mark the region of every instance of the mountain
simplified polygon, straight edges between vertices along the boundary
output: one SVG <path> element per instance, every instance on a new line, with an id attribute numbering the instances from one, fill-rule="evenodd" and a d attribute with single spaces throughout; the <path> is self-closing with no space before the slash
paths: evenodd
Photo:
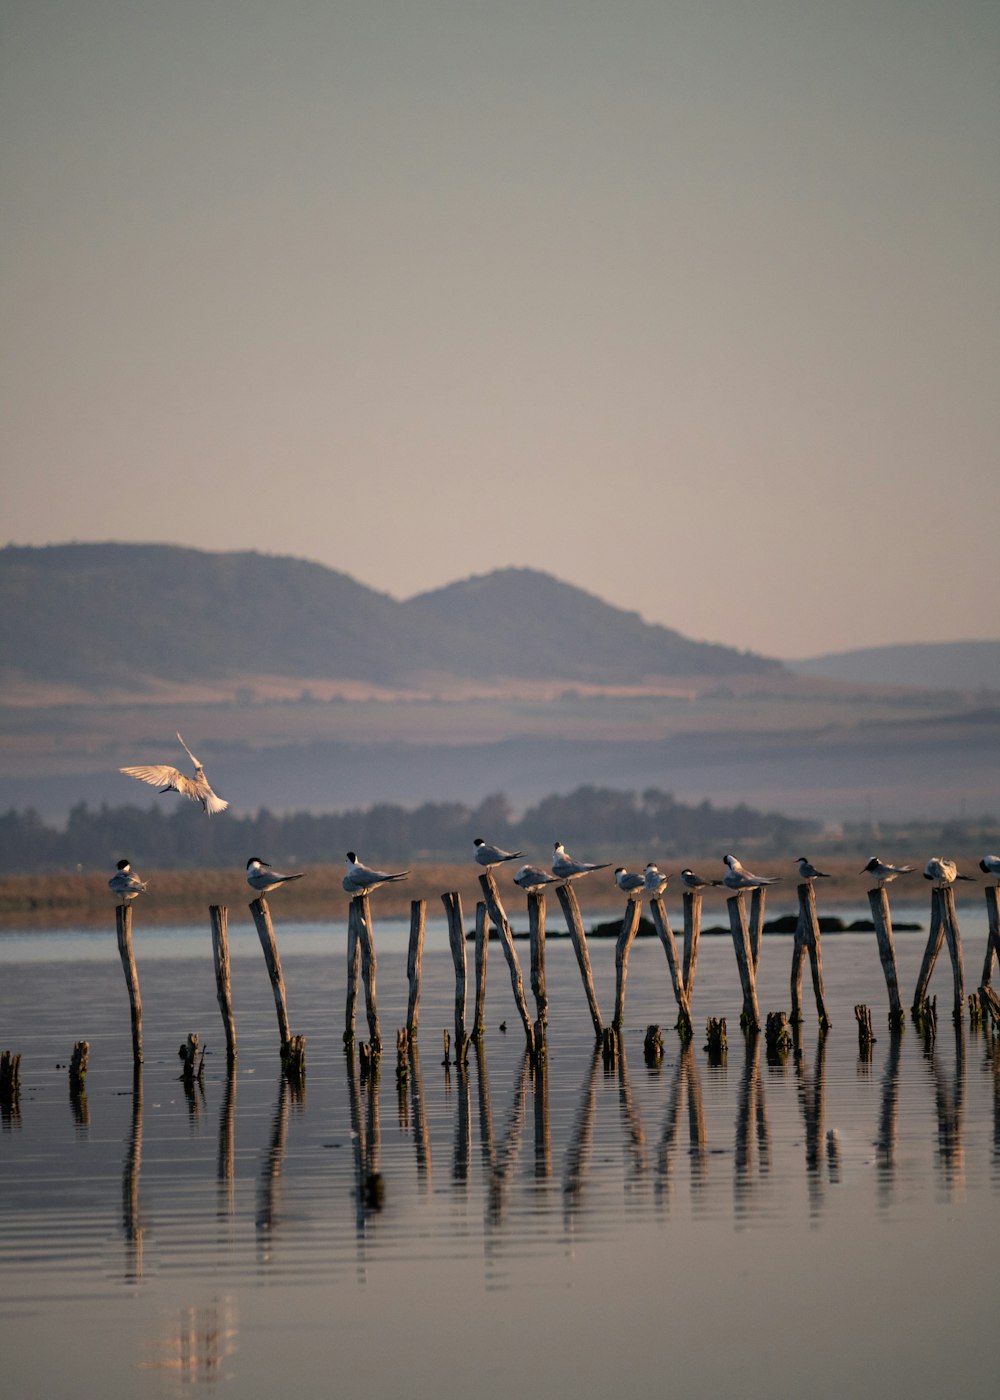
<path id="1" fill-rule="evenodd" d="M 724 647 L 695 642 L 534 570 L 503 570 L 400 603 L 344 574 L 305 560 L 254 553 L 212 553 L 166 545 L 106 543 L 0 549 L 0 682 L 45 682 L 103 691 L 167 680 L 177 682 L 270 675 L 361 680 L 388 686 L 410 686 L 447 677 L 523 677 L 613 683 L 656 675 L 734 675 L 781 671 L 781 663 Z"/>
<path id="2" fill-rule="evenodd" d="M 882 646 L 829 654 L 807 659 L 785 662 L 789 670 L 802 675 L 869 685 L 882 685 L 954 690 L 1000 690 L 1000 640 Z"/>

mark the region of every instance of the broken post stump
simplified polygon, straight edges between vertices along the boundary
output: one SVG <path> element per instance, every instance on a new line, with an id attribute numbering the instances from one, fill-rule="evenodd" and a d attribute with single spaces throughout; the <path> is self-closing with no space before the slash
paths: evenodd
<path id="1" fill-rule="evenodd" d="M 69 1065 L 69 1084 L 71 1096 L 76 1097 L 84 1092 L 86 1076 L 89 1065 L 90 1044 L 84 1040 L 75 1042 Z"/>
<path id="2" fill-rule="evenodd" d="M 765 1041 L 768 1054 L 772 1056 L 780 1056 L 786 1054 L 791 1049 L 793 1041 L 786 1012 L 768 1012 L 765 1023 Z"/>
<path id="3" fill-rule="evenodd" d="M 213 956 L 217 990 L 217 997 L 225 1031 L 227 1051 L 227 1063 L 232 1063 L 237 1058 L 235 1027 L 232 1005 L 230 964 L 228 940 L 228 909 L 224 906 L 212 905 L 209 910 L 212 934 Z"/>
<path id="4" fill-rule="evenodd" d="M 644 1039 L 644 1046 L 643 1050 L 645 1060 L 648 1065 L 658 1065 L 662 1060 L 665 1047 L 661 1027 L 657 1024 L 649 1024 L 647 1028 Z"/>
<path id="5" fill-rule="evenodd" d="M 707 1043 L 704 1048 L 708 1053 L 710 1065 L 718 1066 L 725 1062 L 727 1047 L 726 1022 L 725 1018 L 708 1018 L 706 1024 Z"/>
<path id="6" fill-rule="evenodd" d="M 20 1092 L 21 1083 L 20 1078 L 21 1054 L 6 1049 L 0 1055 L 0 1102 L 8 1108 L 18 1096 Z"/>
<path id="7" fill-rule="evenodd" d="M 867 1005 L 857 1003 L 854 1008 L 854 1014 L 858 1026 L 859 1052 L 863 1058 L 871 1058 L 871 1047 L 875 1042 L 876 1038 L 873 1033 L 871 1011 Z"/>
<path id="8" fill-rule="evenodd" d="M 571 884 L 563 883 L 556 886 L 556 893 L 562 909 L 577 960 L 591 1016 L 597 1042 L 602 1040 L 602 1020 L 596 996 L 586 937 L 577 899 Z"/>
<path id="9" fill-rule="evenodd" d="M 196 1033 L 189 1033 L 185 1042 L 181 1043 L 178 1050 L 178 1055 L 182 1062 L 182 1079 L 187 1083 L 193 1083 L 195 1079 L 202 1080 L 204 1063 L 204 1049 L 202 1049 L 200 1062 L 198 1058 L 199 1038 Z"/>
<path id="10" fill-rule="evenodd" d="M 116 923 L 118 947 L 124 973 L 130 1001 L 133 1060 L 134 1065 L 140 1065 L 143 1059 L 142 1046 L 142 1009 L 140 989 L 132 942 L 132 909 L 130 905 L 116 905 Z"/>

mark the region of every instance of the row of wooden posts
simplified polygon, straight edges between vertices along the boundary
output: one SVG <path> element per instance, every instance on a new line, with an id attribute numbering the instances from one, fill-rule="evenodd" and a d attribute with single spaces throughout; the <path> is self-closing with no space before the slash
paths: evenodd
<path id="1" fill-rule="evenodd" d="M 509 969 L 514 998 L 531 1060 L 544 1052 L 548 1014 L 545 974 L 545 897 L 542 891 L 528 892 L 530 982 L 537 1015 L 530 1015 L 513 936 L 492 871 L 479 876 L 484 898 L 477 906 L 475 944 L 475 1008 L 471 1035 L 466 1020 L 468 967 L 462 903 L 457 891 L 442 894 L 456 979 L 453 1047 L 445 1032 L 445 1059 L 452 1047 L 457 1064 L 465 1064 L 470 1041 L 483 1035 L 489 924 L 496 929 Z M 623 1023 L 629 953 L 639 927 L 640 903 L 629 898 L 616 944 L 615 1011 L 610 1025 L 604 1024 L 596 995 L 586 935 L 574 887 L 568 883 L 555 886 L 578 964 L 596 1039 L 612 1054 Z M 381 1055 L 382 1043 L 376 1000 L 376 956 L 369 898 L 364 893 L 351 900 L 348 923 L 348 968 L 344 1043 L 354 1041 L 359 972 L 364 988 L 369 1037 L 365 1058 Z M 650 899 L 651 919 L 665 952 L 678 1013 L 676 1027 L 684 1042 L 693 1036 L 691 1013 L 701 922 L 701 892 L 683 892 L 683 946 L 680 954 L 661 898 Z M 952 888 L 933 889 L 930 931 L 910 1010 L 915 1020 L 936 1023 L 936 1005 L 926 1001 L 930 977 L 946 940 L 953 970 L 953 1016 L 961 1018 L 965 1005 L 963 956 Z M 740 1026 L 751 1035 L 761 1030 L 756 984 L 763 932 L 765 889 L 752 891 L 749 920 L 743 891 L 728 897 L 727 906 L 743 996 Z M 824 1032 L 831 1024 L 824 997 L 820 935 L 813 884 L 805 881 L 798 886 L 799 911 L 791 964 L 791 1025 L 801 1025 L 804 963 L 808 955 L 819 1024 Z M 267 900 L 259 896 L 250 905 L 273 989 L 283 1065 L 292 1079 L 305 1073 L 305 1038 L 290 1031 L 281 963 Z M 397 1065 L 405 1067 L 406 1048 L 418 1028 L 426 906 L 422 899 L 412 901 L 407 967 L 409 989 L 406 1026 L 397 1033 Z M 868 894 L 888 994 L 890 1030 L 898 1031 L 906 1017 L 900 996 L 888 896 L 883 886 Z M 232 1064 L 237 1054 L 231 991 L 227 908 L 213 904 L 210 914 L 217 993 L 225 1031 L 227 1060 Z M 988 1013 L 994 1026 L 1000 1026 L 1000 1001 L 991 988 L 993 959 L 1000 956 L 1000 904 L 997 886 L 986 886 L 989 935 L 980 986 L 968 999 L 974 1021 Z M 134 1064 L 142 1063 L 142 1005 L 131 934 L 131 906 L 116 907 L 118 944 L 130 1001 Z M 185 1078 L 200 1077 L 204 1065 L 196 1035 L 190 1035 L 179 1051 Z M 18 1088 L 20 1057 L 4 1050 L 0 1071 L 0 1095 L 10 1096 Z M 717 1056 L 725 1045 L 725 1020 L 709 1019 L 707 1049 Z M 87 1042 L 76 1043 L 70 1080 L 81 1086 L 87 1069 Z M 776 1012 L 767 1023 L 768 1043 L 781 1044 L 789 1018 Z M 855 1007 L 861 1045 L 874 1039 L 868 1007 Z"/>

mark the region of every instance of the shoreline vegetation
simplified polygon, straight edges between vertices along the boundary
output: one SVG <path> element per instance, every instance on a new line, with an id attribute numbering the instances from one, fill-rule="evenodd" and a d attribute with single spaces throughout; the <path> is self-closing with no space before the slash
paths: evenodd
<path id="1" fill-rule="evenodd" d="M 113 929 L 115 901 L 108 888 L 108 872 L 0 875 L 0 930 L 40 931 L 73 928 Z M 241 869 L 161 870 L 143 867 L 139 872 L 149 890 L 137 900 L 136 924 L 154 926 L 207 922 L 210 904 L 227 905 L 232 916 L 242 918 L 253 896 Z M 459 864 L 425 863 L 414 866 L 407 880 L 380 889 L 372 895 L 373 918 L 408 918 L 412 900 L 425 899 L 429 918 L 443 913 L 441 894 L 454 890 L 460 892 L 467 929 L 474 927 L 476 903 L 483 897 L 478 881 L 479 868 L 471 861 Z M 326 922 L 346 926 L 350 898 L 342 888 L 343 864 L 304 865 L 305 878 L 273 895 L 270 902 L 276 923 Z M 815 882 L 820 915 L 865 906 L 870 879 L 859 873 L 865 856 L 837 856 L 824 861 L 815 853 L 816 861 L 832 878 Z M 624 912 L 626 900 L 608 868 L 575 882 L 580 901 L 588 916 L 610 921 Z M 920 874 L 928 856 L 892 851 L 886 857 L 917 868 L 889 886 L 890 901 L 901 908 L 901 919 L 911 920 L 915 908 L 930 904 L 930 885 Z M 762 874 L 782 876 L 781 883 L 768 888 L 767 919 L 796 912 L 798 876 L 795 859 L 754 859 L 750 864 Z M 672 877 L 664 897 L 672 916 L 679 924 L 682 887 L 676 877 L 683 864 L 715 879 L 723 873 L 718 855 L 657 862 Z M 981 852 L 956 855 L 959 871 L 975 878 L 976 883 L 959 885 L 960 903 L 970 910 L 981 904 L 983 887 L 991 882 L 977 869 Z M 517 925 L 526 924 L 524 894 L 511 883 L 516 862 L 508 874 L 501 866 L 495 873 L 508 917 Z M 703 926 L 727 926 L 726 889 L 705 890 Z M 557 938 L 564 930 L 555 900 L 550 901 L 549 935 Z M 641 871 L 649 855 L 644 852 L 623 860 L 629 869 Z"/>

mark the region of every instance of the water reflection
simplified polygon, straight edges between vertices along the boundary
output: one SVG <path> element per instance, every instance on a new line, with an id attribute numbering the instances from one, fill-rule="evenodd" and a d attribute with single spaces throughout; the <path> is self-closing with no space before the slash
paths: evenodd
<path id="1" fill-rule="evenodd" d="M 957 1019 L 953 1024 L 955 1043 L 954 1065 L 950 1075 L 941 1062 L 936 1036 L 926 1053 L 932 1077 L 938 1128 L 938 1153 L 937 1160 L 945 1184 L 949 1191 L 964 1185 L 964 1160 L 963 1125 L 966 1079 L 966 1061 L 965 1028 L 962 1019 Z"/>
<path id="2" fill-rule="evenodd" d="M 133 1072 L 132 1109 L 129 1135 L 127 1139 L 122 1179 L 122 1219 L 125 1244 L 125 1281 L 132 1284 L 141 1280 L 143 1275 L 143 1225 L 140 1214 L 139 1191 L 142 1161 L 143 1135 L 143 1073 L 141 1064 L 136 1063 Z"/>
<path id="3" fill-rule="evenodd" d="M 759 1058 L 761 1036 L 749 1033 L 745 1038 L 745 1059 L 738 1093 L 734 1161 L 734 1203 L 738 1220 L 744 1219 L 748 1214 L 754 1186 L 754 1146 L 757 1142 L 760 1176 L 766 1175 L 769 1167 L 769 1135 L 765 1095 L 761 1080 Z M 781 1068 L 782 1061 L 773 1062 L 769 1057 L 771 1068 Z"/>
<path id="4" fill-rule="evenodd" d="M 219 1215 L 232 1218 L 235 1212 L 235 1120 L 237 1095 L 236 1064 L 233 1059 L 227 1063 L 227 1076 L 219 1122 L 217 1159 L 218 1205 Z"/>
<path id="5" fill-rule="evenodd" d="M 594 1047 L 578 1100 L 578 1107 L 566 1154 L 563 1181 L 564 1224 L 568 1230 L 572 1229 L 575 1219 L 580 1212 L 592 1148 L 596 1102 L 597 1073 L 602 1057 L 600 1045 Z"/>
<path id="6" fill-rule="evenodd" d="M 798 1099 L 805 1131 L 805 1151 L 806 1175 L 810 1216 L 814 1218 L 821 1214 L 824 1198 L 824 1185 L 822 1170 L 827 1161 L 827 1141 L 824 1128 L 825 1114 L 825 1074 L 828 1031 L 821 1026 L 817 1037 L 814 1068 L 811 1077 L 806 1066 L 805 1051 L 798 1045 L 794 1059 Z"/>
<path id="7" fill-rule="evenodd" d="M 671 1186 L 674 1176 L 675 1158 L 685 1098 L 688 1106 L 689 1140 L 689 1159 L 692 1182 L 701 1182 L 707 1161 L 708 1137 L 706 1128 L 699 1070 L 692 1042 L 688 1041 L 682 1047 L 673 1075 L 667 1109 L 662 1128 L 656 1159 L 656 1197 L 662 1204 L 669 1200 Z"/>
<path id="8" fill-rule="evenodd" d="M 213 1385 L 233 1378 L 224 1371 L 224 1362 L 236 1353 L 238 1334 L 238 1313 L 235 1299 L 229 1295 L 220 1299 L 203 1305 L 186 1307 L 177 1311 L 164 1326 L 163 1334 L 147 1348 L 156 1354 L 140 1363 L 139 1370 L 174 1373 L 182 1387 L 199 1384 Z"/>

